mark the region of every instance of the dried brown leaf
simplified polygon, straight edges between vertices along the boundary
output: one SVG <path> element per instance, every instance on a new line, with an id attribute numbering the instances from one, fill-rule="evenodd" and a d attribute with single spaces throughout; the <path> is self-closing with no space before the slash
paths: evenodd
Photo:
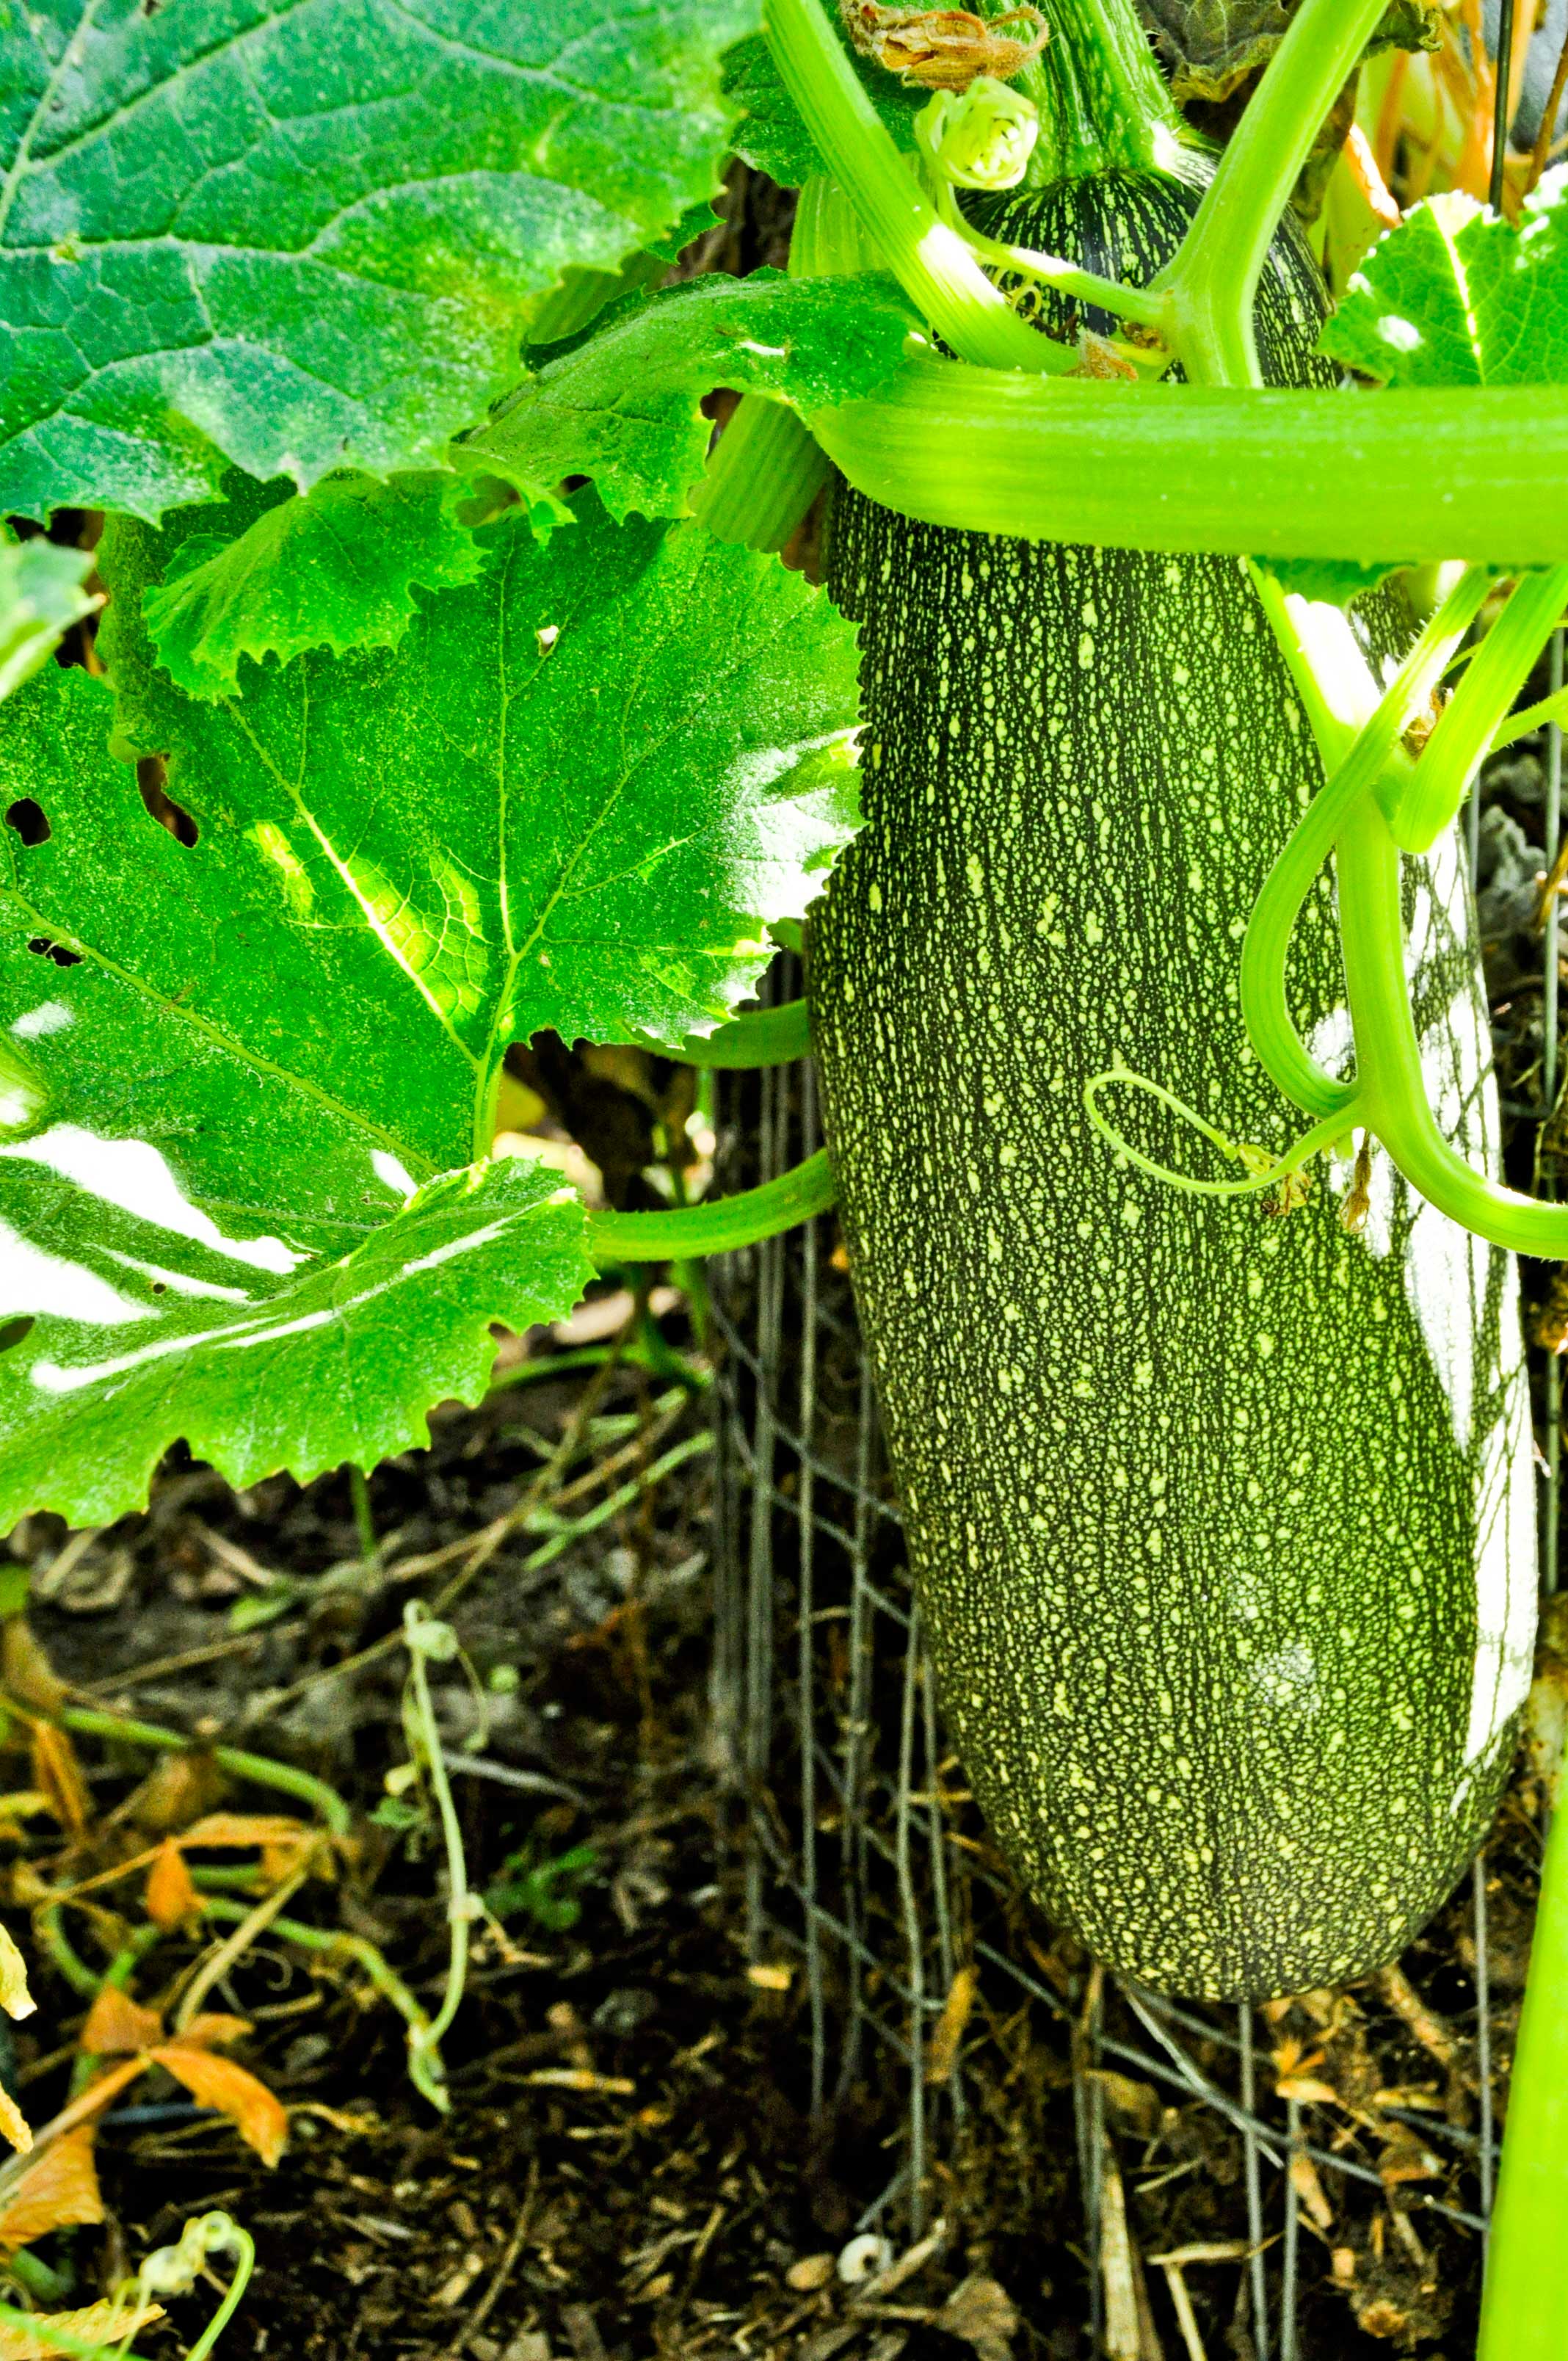
<path id="1" fill-rule="evenodd" d="M 236 1849 L 286 1845 L 299 1847 L 315 1841 L 316 1831 L 297 1817 L 282 1815 L 254 1815 L 225 1811 L 206 1814 L 184 1829 L 181 1842 L 190 1848 Z"/>
<path id="2" fill-rule="evenodd" d="M 32 1778 L 34 1786 L 46 1797 L 49 1810 L 74 1840 L 84 1835 L 92 1816 L 92 1802 L 72 1741 L 65 1731 L 53 1723 L 41 1720 L 32 1726 Z"/>
<path id="3" fill-rule="evenodd" d="M 952 2336 L 968 2343 L 982 2361 L 1007 2361 L 1018 2325 L 1017 2311 L 998 2281 L 979 2274 L 971 2274 L 961 2282 L 935 2318 L 935 2324 Z"/>
<path id="4" fill-rule="evenodd" d="M 93 2157 L 94 2127 L 89 2124 L 52 2141 L 26 2170 L 0 2212 L 0 2251 L 12 2254 L 60 2228 L 99 2224 L 105 2218 Z"/>
<path id="5" fill-rule="evenodd" d="M 144 1906 L 150 1921 L 166 1932 L 173 1932 L 200 1919 L 203 1907 L 179 1846 L 173 1837 L 166 1837 L 148 1878 L 144 1894 Z"/>
<path id="6" fill-rule="evenodd" d="M 0 1681 L 8 1696 L 26 1708 L 48 1715 L 57 1712 L 70 1692 L 54 1673 L 48 1653 L 24 1614 L 7 1619 L 0 1629 Z"/>
<path id="7" fill-rule="evenodd" d="M 157 2012 L 141 2006 L 116 1986 L 106 1984 L 100 1988 L 82 2026 L 79 2045 L 85 2054 L 103 2057 L 133 2055 L 147 2051 L 163 2037 L 162 2018 Z"/>
<path id="8" fill-rule="evenodd" d="M 162 1756 L 129 1800 L 126 1815 L 137 1828 L 153 1837 L 180 1833 L 219 1804 L 230 1785 L 209 1752 L 197 1750 Z"/>
<path id="9" fill-rule="evenodd" d="M 240 2016 L 219 2013 L 204 2013 L 195 2016 L 179 2031 L 179 2039 L 192 2046 L 209 2049 L 222 2048 L 253 2031 L 252 2022 Z"/>
<path id="10" fill-rule="evenodd" d="M 1299 2075 L 1283 2077 L 1277 2082 L 1277 2092 L 1280 2097 L 1300 2103 L 1341 2106 L 1344 2103 L 1337 2092 L 1326 2082 L 1310 2076 Z"/>
<path id="11" fill-rule="evenodd" d="M 234 2123 L 242 2136 L 269 2168 L 276 2165 L 288 2141 L 288 2120 L 285 2109 L 273 2092 L 248 2070 L 186 2040 L 161 2043 L 150 2055 L 201 2102 L 220 2111 Z"/>

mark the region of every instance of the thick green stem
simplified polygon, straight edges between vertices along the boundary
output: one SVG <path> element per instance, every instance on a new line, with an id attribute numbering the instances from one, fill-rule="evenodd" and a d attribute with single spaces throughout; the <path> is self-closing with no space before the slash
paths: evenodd
<path id="1" fill-rule="evenodd" d="M 1505 569 L 1559 563 L 1568 550 L 1568 387 L 1375 392 L 1255 391 L 1038 379 L 964 367 L 934 355 L 915 354 L 874 399 L 812 413 L 814 434 L 855 488 L 883 505 L 927 522 L 1008 536 L 1126 547 L 1397 564 L 1464 560 Z"/>
<path id="2" fill-rule="evenodd" d="M 834 1183 L 826 1149 L 773 1181 L 728 1198 L 667 1213 L 598 1213 L 589 1217 L 589 1252 L 598 1263 L 679 1259 L 728 1252 L 774 1235 L 826 1210 L 834 1202 Z"/>
<path id="3" fill-rule="evenodd" d="M 1486 2268 L 1477 2361 L 1562 2361 L 1568 2312 L 1568 1809 L 1564 1798 L 1552 1816 L 1509 2093 L 1504 2148 Z"/>
<path id="4" fill-rule="evenodd" d="M 1568 566 L 1525 577 L 1467 664 L 1457 694 L 1440 718 L 1420 760 L 1391 796 L 1380 796 L 1390 829 L 1403 850 L 1424 852 L 1455 817 L 1474 772 L 1496 739 L 1501 717 L 1508 713 L 1568 602 Z"/>
<path id="5" fill-rule="evenodd" d="M 738 404 L 709 457 L 704 478 L 689 496 L 689 509 L 718 540 L 765 553 L 782 551 L 808 511 L 813 500 L 831 476 L 831 465 L 801 419 L 787 407 L 756 395 L 746 395 Z"/>
<path id="6" fill-rule="evenodd" d="M 1478 1175 L 1444 1140 L 1431 1114 L 1408 994 L 1400 887 L 1400 852 L 1373 796 L 1364 796 L 1345 820 L 1338 839 L 1337 862 L 1342 942 L 1355 1042 L 1359 1119 L 1381 1140 L 1398 1169 L 1420 1195 L 1476 1235 L 1502 1247 L 1549 1260 L 1568 1259 L 1568 1208 L 1530 1198 Z"/>
<path id="7" fill-rule="evenodd" d="M 1182 247 L 1161 280 L 1170 296 L 1168 338 L 1179 351 L 1188 376 L 1195 386 L 1261 386 L 1254 320 L 1255 296 L 1268 250 L 1314 138 L 1384 11 L 1384 0 L 1303 0 L 1233 135 Z"/>
<path id="8" fill-rule="evenodd" d="M 817 0 L 769 0 L 765 27 L 777 68 L 834 180 L 846 191 L 886 264 L 938 334 L 966 360 L 989 368 L 1034 373 L 1073 365 L 1073 354 L 1020 320 L 954 231 L 944 225 L 872 107 Z"/>

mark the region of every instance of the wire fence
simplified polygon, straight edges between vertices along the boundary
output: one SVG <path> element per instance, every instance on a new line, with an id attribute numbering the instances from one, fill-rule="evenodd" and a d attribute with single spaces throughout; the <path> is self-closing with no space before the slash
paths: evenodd
<path id="1" fill-rule="evenodd" d="M 1497 2158 L 1494 2035 L 1486 1856 L 1472 1879 L 1472 2009 L 1450 2010 L 1472 2059 L 1473 2125 L 1407 2109 L 1407 2136 L 1437 2147 L 1451 2168 L 1442 2194 L 1391 2183 L 1387 2163 L 1354 2154 L 1311 2105 L 1276 2094 L 1252 2009 L 1190 2008 L 1104 1974 L 1090 1961 L 1068 1979 L 1043 1971 L 1035 1919 L 970 1807 L 959 1764 L 946 1752 L 843 1260 L 831 1221 L 822 1220 L 713 1267 L 713 1317 L 725 1348 L 715 1398 L 718 1608 L 712 1673 L 712 1730 L 743 1860 L 744 1940 L 753 1972 L 800 1981 L 803 2074 L 814 2121 L 865 2081 L 878 2087 L 896 2125 L 891 2170 L 866 2190 L 856 2228 L 916 2243 L 930 2230 L 938 2191 L 973 2128 L 963 2036 L 978 1980 L 1031 2004 L 1070 2083 L 1079 2292 L 1057 2290 L 1097 2354 L 1116 2361 L 1154 2361 L 1167 2352 L 1148 2305 L 1146 2266 L 1159 2268 L 1180 2350 L 1192 2361 L 1207 2353 L 1188 2274 L 1213 2257 L 1198 2248 L 1139 2257 L 1106 2112 L 1107 2080 L 1126 2070 L 1183 2106 L 1200 2104 L 1239 2142 L 1246 2229 L 1228 2349 L 1264 2361 L 1299 2361 L 1338 2346 L 1303 2342 L 1303 2214 L 1323 2180 L 1385 2208 L 1396 2234 L 1429 2262 L 1415 2222 L 1443 2223 L 1468 2248 L 1472 2279 L 1491 2204 Z M 809 1064 L 722 1079 L 716 1115 L 734 1180 L 767 1180 L 820 1145 L 815 1079 Z M 1555 1588 L 1562 1365 L 1550 1356 L 1545 1378 L 1544 1566 Z M 1556 1100 L 1557 943 L 1548 924 L 1542 976 L 1545 1049 L 1532 1115 L 1539 1124 Z M 1562 741 L 1554 729 L 1546 750 L 1545 867 L 1552 871 L 1561 829 Z M 794 961 L 778 961 L 769 987 L 781 999 L 801 989 Z M 1422 2038 L 1414 1988 L 1401 1978 L 1392 2002 Z"/>

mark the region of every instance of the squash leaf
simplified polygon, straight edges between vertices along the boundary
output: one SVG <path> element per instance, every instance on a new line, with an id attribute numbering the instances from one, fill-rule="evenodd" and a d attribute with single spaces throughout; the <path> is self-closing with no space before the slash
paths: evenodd
<path id="1" fill-rule="evenodd" d="M 82 587 L 94 562 L 91 552 L 56 545 L 38 537 L 20 544 L 8 539 L 0 527 L 0 700 L 6 697 L 42 665 L 68 627 L 99 603 Z"/>
<path id="2" fill-rule="evenodd" d="M 630 296 L 606 313 L 595 330 L 544 363 L 463 448 L 466 458 L 504 476 L 534 500 L 569 474 L 590 474 L 609 513 L 668 516 L 684 513 L 688 489 L 702 473 L 712 425 L 700 412 L 700 399 L 717 387 L 772 395 L 808 412 L 868 396 L 894 371 L 916 320 L 893 279 L 875 275 L 828 280 L 791 280 L 771 269 L 740 280 L 716 274 L 652 296 Z"/>
<path id="3" fill-rule="evenodd" d="M 1324 353 L 1392 387 L 1441 388 L 1568 383 L 1568 167 L 1549 172 L 1527 200 L 1517 229 L 1461 192 L 1448 192 L 1414 207 L 1402 224 L 1383 237 L 1364 261 L 1320 339 Z"/>
<path id="4" fill-rule="evenodd" d="M 476 418 L 506 376 L 530 310 L 571 265 L 609 270 L 715 190 L 733 115 L 719 91 L 720 53 L 758 27 L 759 0 L 633 0 L 609 10 L 583 0 L 192 0 L 151 9 L 141 0 L 38 0 L 0 16 L 0 509 L 39 517 L 59 504 L 110 505 L 146 517 L 211 494 L 225 457 L 262 479 L 287 473 L 303 489 L 345 466 L 379 474 L 438 464 L 450 434 Z"/>
<path id="5" fill-rule="evenodd" d="M 181 570 L 145 598 L 145 615 L 160 662 L 180 686 L 197 697 L 214 698 L 237 692 L 240 658 L 291 657 L 322 645 L 339 654 L 359 647 L 395 647 L 416 614 L 413 585 L 435 590 L 472 582 L 485 570 L 486 556 L 454 511 L 467 489 L 460 477 L 427 470 L 378 481 L 360 474 L 332 475 L 301 496 L 285 478 L 266 488 L 267 507 L 234 539 L 193 534 L 181 544 Z"/>
<path id="6" fill-rule="evenodd" d="M 1179 98 L 1213 102 L 1225 100 L 1247 77 L 1266 63 L 1282 40 L 1295 11 L 1290 0 L 1142 0 L 1143 10 L 1155 28 L 1157 45 L 1170 65 L 1174 90 Z M 1432 50 L 1440 46 L 1442 10 L 1436 0 L 1392 0 L 1368 45 L 1369 55 L 1388 48 Z"/>
<path id="7" fill-rule="evenodd" d="M 733 136 L 737 150 L 751 163 L 784 187 L 795 189 L 825 168 L 813 140 L 778 73 L 765 38 L 759 33 L 737 41 L 723 61 L 723 89 L 726 99 L 741 109 L 743 118 Z M 851 63 L 882 121 L 901 148 L 915 149 L 914 117 L 929 101 L 929 91 L 903 83 L 896 76 L 850 49 Z M 837 21 L 836 5 L 827 12 Z"/>
<path id="8" fill-rule="evenodd" d="M 244 697 L 206 703 L 184 696 L 157 664 L 140 599 L 214 511 L 182 511 L 165 535 L 118 519 L 100 553 L 115 597 L 102 638 L 115 686 L 52 667 L 0 710 L 0 1531 L 32 1506 L 98 1524 L 140 1503 L 156 1460 L 177 1436 L 241 1486 L 280 1466 L 302 1476 L 423 1443 L 433 1400 L 478 1398 L 495 1353 L 490 1323 L 520 1327 L 565 1312 L 588 1277 L 581 1202 L 532 1163 L 485 1160 L 505 1047 L 533 1030 L 667 1039 L 721 1022 L 766 962 L 766 923 L 804 908 L 854 818 L 844 751 L 854 713 L 853 635 L 823 598 L 779 566 L 718 544 L 697 525 L 612 527 L 585 494 L 573 529 L 543 551 L 515 511 L 482 533 L 483 577 L 419 602 L 399 651 L 238 662 Z M 196 827 L 188 846 L 143 809 L 133 774 L 105 745 L 117 692 L 119 745 L 168 757 L 169 792 Z"/>

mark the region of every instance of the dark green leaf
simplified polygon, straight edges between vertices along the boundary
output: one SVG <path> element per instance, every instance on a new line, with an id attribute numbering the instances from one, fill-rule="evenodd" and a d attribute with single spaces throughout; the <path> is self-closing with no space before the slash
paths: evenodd
<path id="1" fill-rule="evenodd" d="M 1273 55 L 1288 27 L 1294 10 L 1292 0 L 1142 0 L 1144 10 L 1155 27 L 1157 45 L 1171 67 L 1173 86 L 1179 98 L 1223 101 Z M 1410 49 L 1436 49 L 1441 43 L 1442 9 L 1437 0 L 1392 0 L 1368 47 L 1371 53 L 1391 47 Z"/>
<path id="2" fill-rule="evenodd" d="M 439 463 L 448 435 L 477 416 L 511 363 L 530 309 L 571 264 L 610 270 L 714 191 L 732 115 L 718 90 L 720 52 L 757 27 L 759 0 L 634 0 L 609 11 L 577 0 L 186 0 L 149 10 L 141 0 L 36 0 L 0 17 L 0 508 L 38 515 L 61 503 L 110 504 L 147 517 L 214 490 L 224 455 L 260 478 L 287 474 L 305 489 L 329 470 L 354 466 L 376 474 Z"/>
<path id="3" fill-rule="evenodd" d="M 1527 202 L 1517 230 L 1461 192 L 1449 192 L 1419 205 L 1369 253 L 1321 336 L 1324 352 L 1390 385 L 1413 388 L 1568 383 L 1568 168 L 1548 174 Z"/>
<path id="4" fill-rule="evenodd" d="M 291 657 L 321 645 L 335 651 L 398 645 L 416 613 L 412 587 L 436 590 L 475 581 L 485 567 L 485 555 L 454 511 L 466 488 L 451 474 L 431 471 L 394 477 L 384 483 L 361 475 L 332 476 L 302 497 L 285 481 L 266 488 L 264 511 L 246 525 L 244 508 L 235 511 L 236 536 L 204 556 L 198 542 L 193 562 L 162 588 L 147 593 L 144 610 L 159 661 L 178 684 L 198 697 L 216 697 L 236 690 L 240 658 Z M 237 493 L 246 479 L 231 478 L 230 490 Z"/>
<path id="5" fill-rule="evenodd" d="M 743 280 L 716 274 L 651 298 L 630 297 L 567 352 L 550 361 L 510 399 L 495 421 L 464 447 L 466 455 L 536 496 L 571 473 L 591 474 L 611 514 L 678 515 L 702 469 L 712 427 L 700 412 L 700 398 L 718 386 L 777 396 L 806 412 L 865 397 L 896 369 L 907 335 L 918 324 L 894 280 L 878 276 L 797 280 L 762 270 Z"/>
<path id="6" fill-rule="evenodd" d="M 5 697 L 42 664 L 71 623 L 92 610 L 96 602 L 82 587 L 93 566 L 93 553 L 57 545 L 38 537 L 21 544 L 10 540 L 0 527 L 0 700 Z"/>
<path id="7" fill-rule="evenodd" d="M 722 63 L 725 97 L 743 111 L 744 118 L 733 137 L 740 155 L 782 186 L 797 187 L 825 169 L 815 145 L 774 67 L 766 41 L 761 35 L 738 41 Z M 904 84 L 896 76 L 857 54 L 851 62 L 883 123 L 901 148 L 914 149 L 913 120 L 931 96 L 927 90 Z"/>
<path id="8" fill-rule="evenodd" d="M 1400 569 L 1398 563 L 1365 566 L 1345 560 L 1267 560 L 1268 568 L 1288 593 L 1343 608 L 1371 591 Z"/>

